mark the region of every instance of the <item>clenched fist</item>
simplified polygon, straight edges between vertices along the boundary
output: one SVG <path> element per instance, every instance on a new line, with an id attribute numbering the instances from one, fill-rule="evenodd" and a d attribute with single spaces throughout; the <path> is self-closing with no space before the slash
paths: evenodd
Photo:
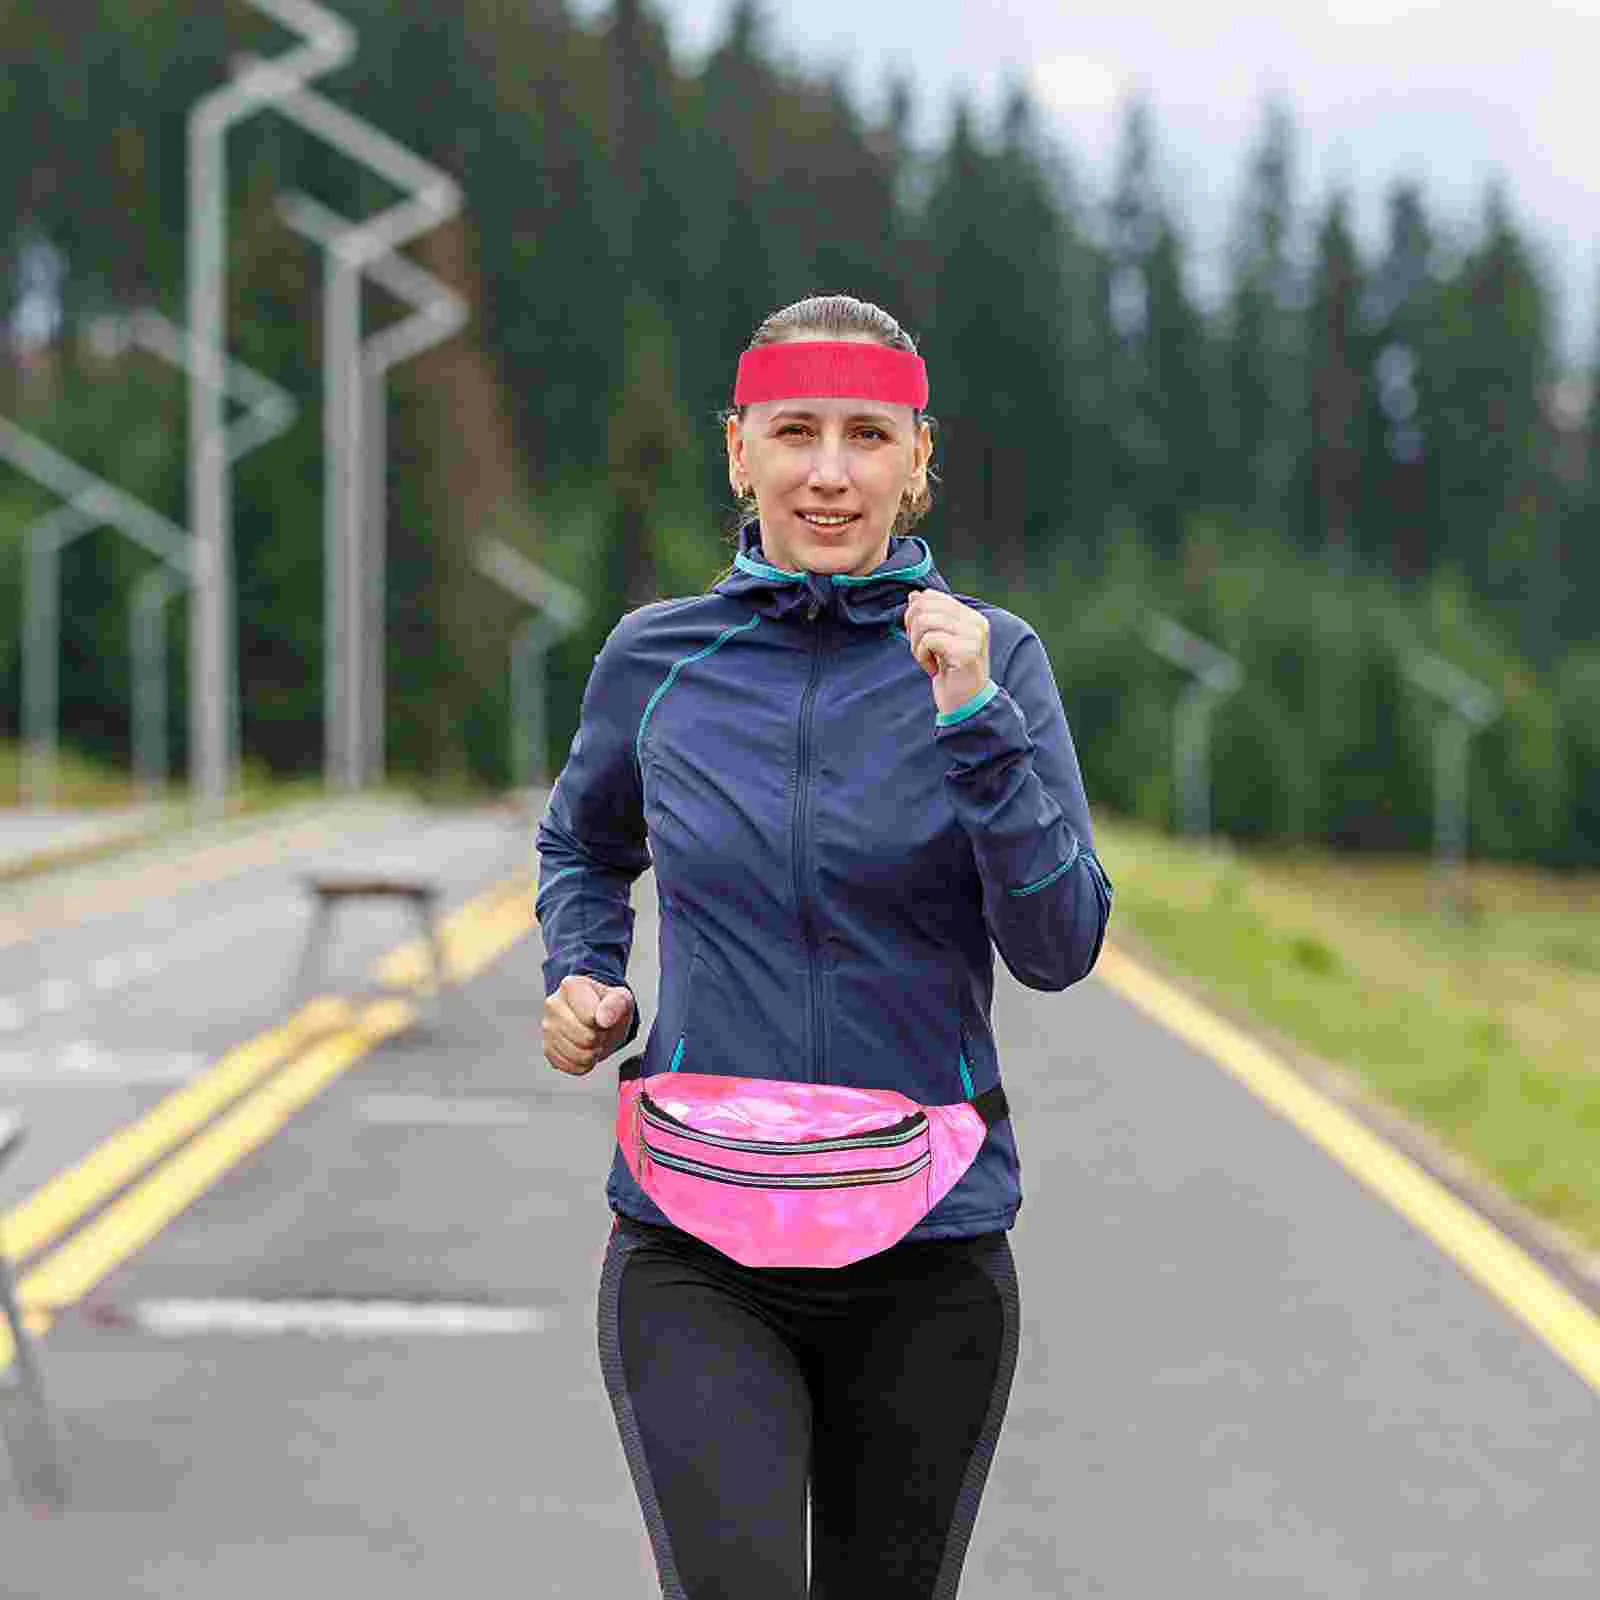
<path id="1" fill-rule="evenodd" d="M 575 1075 L 586 1074 L 600 1061 L 617 1049 L 626 1037 L 634 1012 L 634 999 L 627 987 L 609 986 L 587 975 L 569 975 L 545 1002 L 542 1026 L 545 1059 L 558 1070 Z"/>
<path id="2" fill-rule="evenodd" d="M 981 613 L 939 590 L 914 590 L 905 608 L 905 631 L 914 656 L 931 678 L 937 712 L 947 713 L 958 709 L 987 687 L 990 681 L 989 650 L 990 625 Z"/>

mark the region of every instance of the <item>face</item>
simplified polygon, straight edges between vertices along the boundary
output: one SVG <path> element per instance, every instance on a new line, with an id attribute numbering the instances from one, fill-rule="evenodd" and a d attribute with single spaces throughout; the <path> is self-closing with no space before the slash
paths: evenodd
<path id="1" fill-rule="evenodd" d="M 891 528 L 905 492 L 922 488 L 931 454 L 931 435 L 926 423 L 917 425 L 911 406 L 844 398 L 803 398 L 750 404 L 743 418 L 730 418 L 727 435 L 730 483 L 750 485 L 758 505 L 764 554 L 769 562 L 788 571 L 866 575 L 886 559 Z"/>

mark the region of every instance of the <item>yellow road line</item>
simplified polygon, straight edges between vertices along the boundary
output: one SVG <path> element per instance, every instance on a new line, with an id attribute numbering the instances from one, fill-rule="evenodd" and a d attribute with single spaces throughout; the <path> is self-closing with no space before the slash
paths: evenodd
<path id="1" fill-rule="evenodd" d="M 351 1026 L 314 1045 L 123 1196 L 19 1282 L 19 1298 L 29 1306 L 56 1311 L 79 1300 L 115 1266 L 141 1248 L 229 1170 L 280 1130 L 291 1116 L 373 1046 L 404 1028 L 416 1013 L 409 1001 L 379 1001 L 365 1008 Z"/>
<path id="2" fill-rule="evenodd" d="M 1509 1238 L 1410 1159 L 1311 1086 L 1253 1038 L 1108 945 L 1098 961 L 1096 973 L 1116 993 L 1221 1066 L 1267 1106 L 1288 1121 L 1431 1240 L 1569 1365 L 1592 1388 L 1600 1393 L 1600 1318 Z"/>
<path id="3" fill-rule="evenodd" d="M 22 1279 L 18 1290 L 31 1326 L 42 1334 L 54 1313 L 82 1298 L 113 1269 L 144 1246 L 202 1194 L 284 1127 L 291 1116 L 384 1040 L 402 1030 L 417 1014 L 413 1003 L 392 998 L 367 1005 L 346 1025 L 316 1042 L 126 1192 Z M 478 973 L 532 928 L 524 881 L 499 884 L 457 911 L 442 928 L 450 970 L 458 983 Z M 9 1337 L 0 1329 L 0 1371 L 12 1355 Z"/>
<path id="4" fill-rule="evenodd" d="M 22 1261 L 51 1243 L 142 1171 L 180 1145 L 207 1121 L 320 1035 L 349 1020 L 350 1008 L 345 1001 L 325 995 L 310 1002 L 283 1024 L 236 1047 L 193 1080 L 163 1098 L 141 1117 L 110 1135 L 76 1165 L 55 1176 L 0 1220 L 0 1240 L 15 1260 Z M 448 971 L 459 966 L 463 931 L 485 917 L 504 916 L 507 906 L 520 904 L 523 881 L 515 879 L 496 885 L 459 908 L 441 927 Z M 426 968 L 426 953 L 420 941 L 384 959 L 380 971 L 397 956 L 414 950 L 417 970 Z"/>
<path id="5" fill-rule="evenodd" d="M 14 1259 L 23 1260 L 45 1247 L 148 1166 L 181 1144 L 195 1129 L 314 1039 L 348 1017 L 349 1009 L 342 1001 L 322 996 L 303 1007 L 284 1024 L 233 1049 L 189 1083 L 167 1095 L 138 1120 L 116 1131 L 74 1166 L 54 1176 L 0 1220 L 0 1239 Z"/>

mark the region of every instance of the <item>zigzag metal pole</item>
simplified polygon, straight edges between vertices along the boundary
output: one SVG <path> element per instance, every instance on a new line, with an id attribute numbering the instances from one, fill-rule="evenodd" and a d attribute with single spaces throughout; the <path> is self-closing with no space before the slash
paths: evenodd
<path id="1" fill-rule="evenodd" d="M 232 619 L 233 603 L 230 476 L 223 401 L 226 336 L 225 306 L 227 201 L 225 143 L 227 129 L 351 58 L 356 35 L 343 20 L 310 0 L 248 0 L 252 7 L 299 36 L 301 42 L 266 70 L 246 72 L 200 99 L 190 110 L 188 124 L 187 321 L 197 359 L 190 369 L 189 418 L 189 520 L 194 540 L 190 674 L 190 763 L 193 803 L 204 816 L 222 811 L 233 777 L 229 748 L 230 709 L 238 701 Z"/>
<path id="2" fill-rule="evenodd" d="M 58 715 L 59 609 L 59 551 L 96 526 L 112 525 L 163 563 L 140 581 L 130 601 L 130 645 L 133 657 L 133 734 L 135 771 L 147 795 L 164 774 L 166 762 L 165 705 L 165 647 L 160 614 L 167 600 L 189 582 L 192 545 L 187 533 L 133 497 L 104 482 L 29 433 L 0 416 L 0 457 L 67 502 L 28 527 L 27 636 L 23 666 L 27 791 L 31 803 L 48 805 L 53 794 Z M 220 434 L 221 455 L 230 463 L 285 430 L 295 416 L 296 406 L 287 393 L 242 363 L 228 359 L 221 370 L 225 394 L 248 409 Z M 193 373 L 200 360 L 196 344 L 160 314 L 143 311 L 117 326 L 110 353 L 135 344 Z"/>
<path id="3" fill-rule="evenodd" d="M 1187 630 L 1171 618 L 1157 613 L 1150 618 L 1145 639 L 1148 646 L 1191 675 L 1191 681 L 1180 698 L 1174 721 L 1174 757 L 1183 831 L 1199 838 L 1211 832 L 1210 719 L 1217 705 L 1243 683 L 1243 668 L 1237 659 Z"/>
<path id="4" fill-rule="evenodd" d="M 274 102 L 276 111 L 409 194 L 407 199 L 354 226 L 300 197 L 288 203 L 292 224 L 329 241 L 324 283 L 326 500 L 325 687 L 326 768 L 330 782 L 346 790 L 360 787 L 372 775 L 374 740 L 366 730 L 381 721 L 381 708 L 366 704 L 373 697 L 372 637 L 381 652 L 381 629 L 372 628 L 373 587 L 363 493 L 377 457 L 366 435 L 379 406 L 369 405 L 370 391 L 388 366 L 425 345 L 416 343 L 425 322 L 414 321 L 385 332 L 365 353 L 360 343 L 362 278 L 406 244 L 460 211 L 461 195 L 453 179 L 352 114 L 298 83 L 285 83 L 285 93 Z M 439 304 L 443 318 L 452 315 L 437 298 L 446 291 L 425 273 L 413 281 L 402 266 L 395 277 Z M 254 78 L 276 69 L 246 57 L 240 68 Z"/>
<path id="5" fill-rule="evenodd" d="M 98 525 L 97 515 L 70 504 L 58 506 L 29 525 L 24 533 L 26 560 L 24 595 L 25 635 L 22 669 L 24 768 L 23 794 L 27 805 L 42 809 L 54 804 L 57 755 L 57 707 L 59 699 L 59 551 L 74 539 Z"/>
<path id="6" fill-rule="evenodd" d="M 484 539 L 475 546 L 474 565 L 481 574 L 532 609 L 534 614 L 522 627 L 512 645 L 510 665 L 511 701 L 510 753 L 514 784 L 521 789 L 544 785 L 547 739 L 547 698 L 544 659 L 551 646 L 581 626 L 590 609 L 582 594 L 499 539 Z"/>
<path id="7" fill-rule="evenodd" d="M 164 789 L 168 771 L 167 685 L 164 611 L 189 580 L 158 568 L 138 582 L 130 602 L 130 646 L 133 657 L 133 764 L 138 791 L 147 801 Z M 247 408 L 222 433 L 222 454 L 228 466 L 286 431 L 298 413 L 298 405 L 286 391 L 242 362 L 224 356 L 222 377 L 226 396 Z M 159 313 L 145 311 L 134 314 L 126 325 L 126 339 L 191 375 L 204 364 L 199 342 Z M 241 739 L 239 697 L 233 695 L 227 729 L 230 767 L 238 763 Z"/>
<path id="8" fill-rule="evenodd" d="M 1437 721 L 1434 731 L 1434 867 L 1440 905 L 1447 915 L 1464 916 L 1469 909 L 1464 865 L 1469 841 L 1469 745 L 1473 734 L 1493 723 L 1502 713 L 1502 703 L 1491 689 L 1445 658 L 1419 650 L 1404 662 L 1407 678 L 1441 703 L 1448 714 Z"/>
<path id="9" fill-rule="evenodd" d="M 23 666 L 24 730 L 26 749 L 26 791 L 30 804 L 47 805 L 53 803 L 59 707 L 59 555 L 62 548 L 97 525 L 112 525 L 187 580 L 190 543 L 185 533 L 155 511 L 89 473 L 28 432 L 0 416 L 0 457 L 68 503 L 32 523 L 27 531 L 26 632 Z"/>
<path id="10" fill-rule="evenodd" d="M 387 406 L 384 379 L 392 368 L 452 336 L 467 323 L 467 303 L 444 284 L 400 254 L 388 254 L 366 263 L 366 273 L 380 288 L 412 307 L 414 313 L 390 325 L 360 346 L 360 406 L 365 421 L 353 430 L 356 440 L 366 439 L 365 463 L 350 461 L 344 470 L 362 487 L 346 504 L 351 517 L 360 519 L 365 572 L 352 574 L 351 609 L 365 612 L 358 637 L 364 649 L 350 646 L 351 672 L 359 675 L 368 716 L 344 727 L 359 783 L 381 782 L 385 766 L 385 659 Z M 295 194 L 280 200 L 278 209 L 290 226 L 323 246 L 331 260 L 358 258 L 367 224 L 353 224 L 306 196 Z M 325 311 L 325 326 L 333 326 L 332 306 Z"/>

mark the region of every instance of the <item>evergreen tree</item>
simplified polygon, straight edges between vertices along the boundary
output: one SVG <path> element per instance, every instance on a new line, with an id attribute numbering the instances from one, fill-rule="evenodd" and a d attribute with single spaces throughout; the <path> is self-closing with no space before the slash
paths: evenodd
<path id="1" fill-rule="evenodd" d="M 1359 323 L 1360 269 L 1348 219 L 1348 197 L 1338 193 L 1329 204 L 1318 234 L 1315 279 L 1309 315 L 1312 452 L 1313 523 L 1330 565 L 1341 572 L 1351 570 L 1355 552 L 1360 495 L 1362 374 L 1364 363 Z"/>
<path id="2" fill-rule="evenodd" d="M 662 307 L 642 289 L 635 289 L 625 304 L 623 319 L 624 363 L 630 379 L 614 393 L 607 434 L 608 480 L 612 510 L 610 522 L 610 577 L 594 574 L 590 582 L 609 590 L 616 611 L 658 599 L 655 536 L 665 513 L 676 504 L 691 445 L 676 388 L 676 339 Z"/>
<path id="3" fill-rule="evenodd" d="M 775 143 L 781 135 L 774 116 L 780 90 L 763 52 L 764 19 L 756 0 L 739 0 L 730 10 L 725 35 L 708 58 L 701 77 L 702 127 L 695 218 L 689 245 L 702 298 L 699 335 L 684 367 L 698 406 L 709 412 L 726 403 L 731 389 L 730 366 L 765 316 L 777 306 L 776 222 L 767 205 L 776 178 Z"/>
<path id="4" fill-rule="evenodd" d="M 1108 206 L 1105 320 L 1114 439 L 1114 494 L 1162 555 L 1175 556 L 1181 544 L 1185 517 L 1201 511 L 1212 498 L 1211 465 L 1216 453 L 1212 429 L 1211 355 L 1203 322 L 1191 299 L 1185 280 L 1183 242 L 1160 192 L 1149 108 L 1136 100 L 1124 117 L 1116 178 Z"/>
<path id="5" fill-rule="evenodd" d="M 922 353 L 938 377 L 942 483 L 935 520 L 945 567 L 970 584 L 980 583 L 988 537 L 992 472 L 981 415 L 984 397 L 993 390 L 987 374 L 996 309 L 992 293 L 993 256 L 986 242 L 994 220 L 989 202 L 990 165 L 979 143 L 966 102 L 958 101 L 925 212 L 924 235 L 929 268 Z"/>
<path id="6" fill-rule="evenodd" d="M 1293 124 L 1282 104 L 1267 105 L 1260 141 L 1250 164 L 1233 246 L 1233 273 L 1228 322 L 1227 366 L 1231 403 L 1231 472 L 1235 501 L 1265 525 L 1294 528 L 1293 483 L 1305 459 L 1306 416 L 1300 307 L 1302 284 L 1293 253 Z"/>
<path id="7" fill-rule="evenodd" d="M 1551 357 L 1547 298 L 1526 246 L 1515 226 L 1503 191 L 1496 185 L 1487 195 L 1481 235 L 1442 296 L 1438 343 L 1439 389 L 1437 512 L 1440 557 L 1464 572 L 1494 607 L 1515 621 L 1524 649 L 1537 659 L 1549 659 L 1560 598 L 1560 520 L 1549 461 L 1550 441 L 1543 398 L 1550 380 Z"/>
<path id="8" fill-rule="evenodd" d="M 1370 397 L 1363 432 L 1361 535 L 1365 554 L 1398 577 L 1416 577 L 1426 571 L 1430 557 L 1430 487 L 1436 446 L 1434 360 L 1439 291 L 1434 242 L 1420 193 L 1414 184 L 1404 183 L 1390 190 L 1387 245 L 1363 295 L 1363 321 L 1372 355 L 1368 371 Z"/>
<path id="9" fill-rule="evenodd" d="M 1044 577 L 1063 538 L 1087 461 L 1072 373 L 1074 257 L 1082 251 L 1058 202 L 1048 155 L 1026 96 L 1018 89 L 1007 98 L 997 149 L 983 148 L 965 106 L 959 106 L 927 206 L 924 238 L 933 295 L 923 347 L 936 378 L 937 407 L 943 429 L 941 538 L 952 565 L 1015 590 Z"/>
<path id="10" fill-rule="evenodd" d="M 1565 521 L 1565 552 L 1568 583 L 1561 633 L 1564 640 L 1575 645 L 1591 642 L 1596 632 L 1594 598 L 1600 591 L 1600 318 L 1596 321 L 1592 357 L 1580 380 L 1585 388 L 1585 421 L 1582 437 L 1582 474 Z"/>

